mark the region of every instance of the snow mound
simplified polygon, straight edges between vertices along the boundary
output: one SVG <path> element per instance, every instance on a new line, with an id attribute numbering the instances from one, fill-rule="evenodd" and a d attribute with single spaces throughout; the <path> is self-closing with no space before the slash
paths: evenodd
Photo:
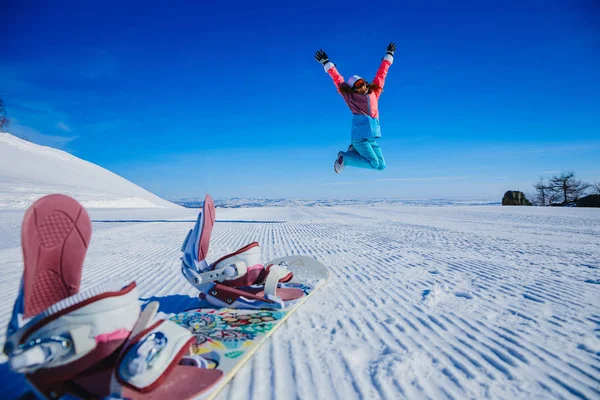
<path id="1" fill-rule="evenodd" d="M 16 137 L 8 133 L 0 133 L 0 209 L 20 209 L 29 207 L 38 198 L 53 193 L 61 193 L 73 197 L 87 208 L 179 208 L 179 206 L 161 198 L 106 169 L 60 150 L 35 144 Z"/>

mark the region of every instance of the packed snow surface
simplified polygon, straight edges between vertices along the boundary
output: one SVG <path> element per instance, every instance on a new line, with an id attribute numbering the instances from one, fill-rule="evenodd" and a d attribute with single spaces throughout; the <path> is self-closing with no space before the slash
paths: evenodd
<path id="1" fill-rule="evenodd" d="M 315 257 L 331 268 L 330 280 L 277 330 L 220 394 L 220 399 L 465 399 L 600 398 L 600 209 L 479 206 L 424 206 L 393 204 L 364 204 L 326 207 L 287 206 L 250 208 L 218 208 L 208 261 L 212 261 L 253 241 L 260 242 L 263 261 L 296 253 Z M 175 313 L 195 306 L 197 292 L 179 273 L 180 246 L 198 211 L 185 209 L 161 212 L 157 209 L 120 210 L 90 209 L 94 230 L 83 273 L 82 290 L 116 274 L 138 282 L 143 300 L 160 300 L 162 313 Z M 18 232 L 24 209 L 0 211 L 0 293 L 4 301 L 0 302 L 0 346 L 5 340 L 4 334 L 23 270 Z M 25 390 L 23 378 L 10 372 L 4 358 L 0 367 L 0 382 L 4 398 L 15 398 Z"/>

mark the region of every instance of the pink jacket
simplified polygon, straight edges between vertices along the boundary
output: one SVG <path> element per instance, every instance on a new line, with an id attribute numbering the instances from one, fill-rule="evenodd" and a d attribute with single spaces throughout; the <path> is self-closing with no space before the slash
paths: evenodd
<path id="1" fill-rule="evenodd" d="M 366 95 L 355 93 L 345 93 L 340 90 L 340 85 L 346 84 L 344 78 L 339 73 L 333 63 L 329 62 L 325 65 L 326 72 L 330 75 L 337 87 L 339 92 L 342 96 L 349 107 L 353 114 L 365 114 L 375 118 L 379 118 L 378 107 L 378 100 L 381 94 L 381 91 L 377 91 L 371 92 Z M 383 88 L 389 68 L 393 62 L 393 57 L 387 54 L 383 59 L 372 83 L 377 85 Z"/>
<path id="2" fill-rule="evenodd" d="M 338 71 L 333 63 L 329 62 L 324 65 L 325 70 L 332 78 L 339 92 L 342 96 L 349 107 L 353 115 L 352 130 L 352 139 L 375 137 L 376 138 L 381 137 L 378 107 L 378 101 L 381 94 L 381 90 L 371 91 L 366 94 L 361 94 L 353 92 L 349 93 L 339 90 L 344 85 L 348 85 Z M 393 62 L 393 57 L 387 54 L 383 59 L 372 83 L 378 85 L 383 89 L 385 81 L 389 68 Z"/>

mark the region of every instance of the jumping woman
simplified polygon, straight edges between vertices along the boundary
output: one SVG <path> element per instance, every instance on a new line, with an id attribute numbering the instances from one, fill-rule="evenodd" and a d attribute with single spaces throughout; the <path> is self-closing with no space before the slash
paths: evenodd
<path id="1" fill-rule="evenodd" d="M 391 42 L 387 47 L 387 53 L 384 57 L 372 83 L 368 83 L 364 78 L 354 75 L 346 82 L 323 50 L 319 50 L 315 56 L 316 60 L 322 64 L 326 72 L 331 76 L 338 91 L 342 96 L 353 114 L 351 134 L 351 144 L 346 152 L 340 151 L 334 164 L 334 171 L 339 174 L 345 166 L 349 166 L 379 170 L 385 169 L 386 164 L 380 147 L 375 140 L 381 137 L 381 132 L 379 120 L 378 101 L 383 89 L 386 76 L 389 68 L 393 62 L 393 56 L 397 46 Z"/>

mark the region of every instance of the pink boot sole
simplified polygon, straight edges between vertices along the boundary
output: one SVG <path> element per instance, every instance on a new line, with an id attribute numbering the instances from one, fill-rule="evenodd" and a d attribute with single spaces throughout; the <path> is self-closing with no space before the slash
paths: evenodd
<path id="1" fill-rule="evenodd" d="M 89 245 L 92 231 L 91 221 L 85 209 L 73 198 L 58 194 L 52 194 L 44 197 L 36 201 L 27 211 L 23 219 L 21 236 L 24 265 L 24 314 L 25 318 L 36 315 L 55 303 L 79 292 L 83 262 Z"/>

